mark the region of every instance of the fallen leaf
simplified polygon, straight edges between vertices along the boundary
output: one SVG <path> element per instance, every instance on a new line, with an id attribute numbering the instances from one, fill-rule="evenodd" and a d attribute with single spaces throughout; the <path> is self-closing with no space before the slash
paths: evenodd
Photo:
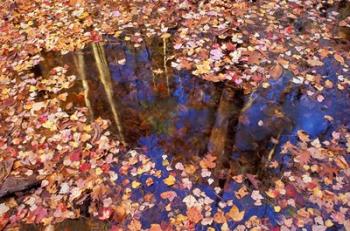
<path id="1" fill-rule="evenodd" d="M 162 199 L 169 199 L 169 201 L 173 201 L 173 200 L 177 195 L 175 191 L 167 191 L 160 194 L 160 195 Z"/>
<path id="2" fill-rule="evenodd" d="M 163 180 L 166 185 L 170 186 L 175 184 L 176 180 L 174 176 L 170 175 L 165 179 Z"/>
<path id="3" fill-rule="evenodd" d="M 343 65 L 344 65 L 345 62 L 343 57 L 338 54 L 335 54 L 334 57 L 337 61 Z"/>
<path id="4" fill-rule="evenodd" d="M 224 211 L 223 213 L 220 209 L 217 213 L 215 213 L 214 217 L 214 221 L 217 223 L 222 224 L 226 222 L 226 218 L 224 214 Z"/>
<path id="5" fill-rule="evenodd" d="M 198 64 L 196 64 L 196 69 L 193 73 L 194 75 L 198 75 L 207 74 L 209 73 L 211 69 L 210 64 L 208 60 L 207 60 L 205 61 L 204 61 Z"/>
<path id="6" fill-rule="evenodd" d="M 282 75 L 283 71 L 283 69 L 281 65 L 277 64 L 270 70 L 270 76 L 275 79 L 276 79 Z"/>
<path id="7" fill-rule="evenodd" d="M 196 207 L 192 207 L 188 209 L 187 214 L 189 220 L 194 223 L 198 223 L 199 221 L 203 219 L 203 217 L 200 211 Z"/>
<path id="8" fill-rule="evenodd" d="M 227 215 L 226 216 L 230 218 L 234 221 L 237 222 L 242 220 L 245 214 L 245 211 L 239 211 L 238 207 L 234 205 L 233 205 L 229 212 L 225 214 Z"/>
<path id="9" fill-rule="evenodd" d="M 307 63 L 311 66 L 313 67 L 318 66 L 323 66 L 323 62 L 319 61 L 321 60 L 315 59 L 310 59 L 306 61 L 308 62 Z"/>

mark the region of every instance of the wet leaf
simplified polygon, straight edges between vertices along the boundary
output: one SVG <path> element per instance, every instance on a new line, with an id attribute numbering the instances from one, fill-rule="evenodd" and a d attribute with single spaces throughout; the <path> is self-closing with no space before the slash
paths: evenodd
<path id="1" fill-rule="evenodd" d="M 169 186 L 174 185 L 176 181 L 175 177 L 171 175 L 168 176 L 168 177 L 164 179 L 164 183 Z"/>
<path id="2" fill-rule="evenodd" d="M 317 59 L 308 59 L 307 62 L 309 65 L 313 67 L 318 66 L 323 66 L 324 65 L 323 62 L 322 62 Z"/>
<path id="3" fill-rule="evenodd" d="M 271 77 L 275 79 L 281 76 L 283 72 L 283 69 L 281 65 L 277 64 L 270 70 L 270 73 Z"/>
<path id="4" fill-rule="evenodd" d="M 239 211 L 238 207 L 234 205 L 233 205 L 228 213 L 226 213 L 226 216 L 236 222 L 238 222 L 242 220 L 245 214 L 245 211 Z"/>
<path id="5" fill-rule="evenodd" d="M 200 210 L 195 207 L 192 207 L 187 210 L 187 214 L 189 221 L 190 221 L 196 224 L 197 223 L 199 223 L 203 218 L 202 214 L 201 214 Z"/>

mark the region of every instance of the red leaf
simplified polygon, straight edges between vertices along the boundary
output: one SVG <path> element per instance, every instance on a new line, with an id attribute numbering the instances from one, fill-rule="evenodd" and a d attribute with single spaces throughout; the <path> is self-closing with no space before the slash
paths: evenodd
<path id="1" fill-rule="evenodd" d="M 91 164 L 89 163 L 82 163 L 80 166 L 80 171 L 85 172 L 85 171 L 89 171 L 91 167 Z"/>

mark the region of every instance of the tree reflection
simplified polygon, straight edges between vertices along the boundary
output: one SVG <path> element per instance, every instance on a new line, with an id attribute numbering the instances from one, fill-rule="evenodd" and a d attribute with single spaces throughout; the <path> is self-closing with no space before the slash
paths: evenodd
<path id="1" fill-rule="evenodd" d="M 117 109 L 117 105 L 114 100 L 113 97 L 113 93 L 111 77 L 109 69 L 103 46 L 102 45 L 98 43 L 94 43 L 96 44 L 92 44 L 92 48 L 94 56 L 98 70 L 100 79 L 105 91 L 109 105 L 113 114 L 113 118 L 118 130 L 119 134 L 119 138 L 121 142 L 125 144 L 125 140 L 121 123 L 118 113 Z"/>

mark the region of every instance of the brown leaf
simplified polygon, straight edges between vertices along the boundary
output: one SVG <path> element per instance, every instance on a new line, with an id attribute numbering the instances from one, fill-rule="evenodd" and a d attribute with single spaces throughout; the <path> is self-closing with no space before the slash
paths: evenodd
<path id="1" fill-rule="evenodd" d="M 276 79 L 282 75 L 283 71 L 283 69 L 281 65 L 277 64 L 270 70 L 270 76 L 275 79 Z"/>
<path id="2" fill-rule="evenodd" d="M 13 166 L 14 160 L 13 158 L 9 159 L 8 159 L 0 162 L 0 181 L 1 181 L 7 177 L 10 173 Z"/>
<path id="3" fill-rule="evenodd" d="M 343 65 L 344 65 L 345 62 L 343 57 L 338 54 L 335 54 L 334 57 L 337 61 Z"/>

